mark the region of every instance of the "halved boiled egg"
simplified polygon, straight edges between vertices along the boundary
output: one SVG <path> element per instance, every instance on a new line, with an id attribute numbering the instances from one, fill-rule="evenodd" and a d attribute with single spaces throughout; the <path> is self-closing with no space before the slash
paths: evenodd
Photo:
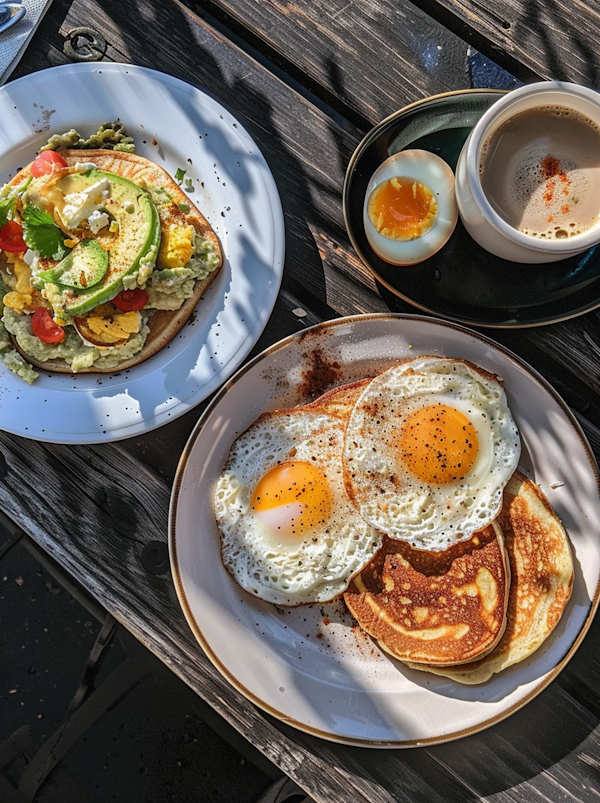
<path id="1" fill-rule="evenodd" d="M 458 213 L 454 187 L 454 174 L 446 162 L 438 156 L 428 151 L 412 149 L 398 152 L 384 161 L 375 172 L 368 183 L 363 211 L 363 220 L 368 241 L 371 247 L 380 258 L 394 265 L 409 265 L 418 263 L 432 256 L 448 241 L 457 223 Z"/>

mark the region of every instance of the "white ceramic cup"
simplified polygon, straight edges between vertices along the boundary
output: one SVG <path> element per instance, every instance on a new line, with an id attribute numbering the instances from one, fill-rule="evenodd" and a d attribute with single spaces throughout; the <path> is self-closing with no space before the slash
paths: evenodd
<path id="1" fill-rule="evenodd" d="M 584 115 L 600 126 L 600 93 L 586 87 L 564 82 L 541 82 L 521 87 L 504 95 L 487 110 L 473 128 L 459 156 L 456 171 L 456 194 L 459 213 L 464 226 L 473 239 L 489 252 L 510 261 L 529 263 L 555 262 L 583 252 L 600 242 L 600 221 L 581 233 L 564 239 L 541 239 L 524 233 L 515 228 L 496 212 L 483 190 L 480 173 L 480 163 L 482 146 L 501 124 L 518 113 L 538 107 L 556 105 L 569 108 Z M 598 211 L 600 216 L 600 196 Z"/>

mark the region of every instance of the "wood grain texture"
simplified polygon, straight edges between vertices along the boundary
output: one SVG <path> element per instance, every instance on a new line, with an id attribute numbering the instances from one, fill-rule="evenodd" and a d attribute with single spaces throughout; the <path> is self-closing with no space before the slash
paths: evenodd
<path id="1" fill-rule="evenodd" d="M 110 57 L 161 69 L 214 92 L 235 113 L 257 141 L 275 177 L 285 213 L 287 245 L 284 284 L 306 307 L 318 306 L 322 318 L 388 309 L 395 311 L 412 311 L 408 304 L 384 296 L 384 302 L 372 294 L 373 280 L 367 269 L 360 267 L 345 230 L 340 200 L 347 164 L 363 133 L 311 101 L 271 73 L 268 68 L 225 39 L 179 2 L 156 4 L 145 9 L 147 25 L 141 38 L 137 20 L 119 6 L 89 2 L 73 4 L 61 28 L 63 32 L 85 24 L 92 8 L 97 27 L 108 40 Z M 247 12 L 253 35 L 272 40 L 279 36 L 280 46 L 307 71 L 307 60 L 312 60 L 313 37 L 335 54 L 339 70 L 346 75 L 360 74 L 367 67 L 364 60 L 374 60 L 383 73 L 394 70 L 395 55 L 391 50 L 382 55 L 369 51 L 368 39 L 349 57 L 347 50 L 335 51 L 336 28 L 342 15 L 337 4 L 328 12 L 318 0 L 303 0 L 303 4 L 261 3 L 245 0 L 239 7 L 237 2 L 226 7 L 235 5 L 240 22 Z M 520 339 L 518 352 L 535 366 L 535 355 L 539 348 L 582 382 L 589 382 L 588 363 L 582 371 L 581 356 L 591 353 L 589 338 L 596 339 L 595 312 L 564 325 L 569 333 L 564 336 L 555 327 L 542 327 Z M 345 103 L 350 118 L 367 89 L 356 79 L 346 93 Z M 380 113 L 389 114 L 406 101 L 386 99 Z M 369 4 L 360 7 L 364 26 L 372 25 L 369 14 L 379 19 Z M 386 17 L 411 5 L 397 3 L 378 9 Z M 289 30 L 290 20 L 297 15 L 303 20 L 301 34 Z M 414 79 L 413 72 L 424 75 L 420 64 L 406 75 L 409 83 Z M 494 330 L 491 335 L 504 343 L 505 334 Z M 430 84 L 418 87 L 419 92 L 433 92 Z M 359 13 L 352 3 L 343 14 Z M 380 21 L 377 29 L 383 37 L 385 28 Z M 171 40 L 163 31 L 176 31 Z M 345 280 L 348 275 L 357 289 Z M 600 417 L 592 421 L 600 426 Z"/>
<path id="2" fill-rule="evenodd" d="M 141 39 L 137 20 L 119 5 L 73 4 L 60 30 L 64 32 L 88 23 L 90 6 L 94 8 L 96 26 L 109 42 L 109 57 L 118 60 L 127 60 L 172 74 L 210 91 L 231 108 L 256 141 L 274 173 L 285 213 L 287 243 L 285 282 L 289 279 L 301 286 L 311 288 L 337 287 L 338 269 L 322 259 L 315 242 L 314 232 L 323 232 L 348 246 L 339 199 L 347 163 L 361 135 L 351 126 L 343 127 L 301 95 L 288 87 L 241 51 L 226 42 L 178 2 L 151 5 L 145 10 L 148 25 Z M 328 299 L 331 310 L 343 315 L 355 310 L 344 304 L 345 295 L 341 293 Z M 174 32 L 171 38 L 162 34 L 165 30 Z"/>
<path id="3" fill-rule="evenodd" d="M 414 0 L 415 4 L 472 43 L 483 52 L 525 80 L 535 76 L 542 78 L 573 81 L 596 87 L 600 86 L 600 59 L 596 45 L 600 35 L 600 10 L 597 3 L 573 0 L 497 0 L 493 4 L 483 0 Z"/>
<path id="4" fill-rule="evenodd" d="M 408 33 L 412 23 L 422 33 L 425 24 L 410 3 L 339 1 L 325 8 L 319 0 L 256 3 L 252 0 L 220 0 L 206 4 L 189 3 L 192 8 L 200 6 L 220 11 L 221 18 L 245 27 L 255 46 L 262 45 L 264 55 L 276 53 L 280 59 L 293 64 L 336 99 L 338 108 L 343 108 L 349 119 L 361 114 L 374 124 L 406 103 L 444 89 L 466 87 L 466 73 L 458 78 L 455 70 L 425 69 L 421 57 L 405 55 L 415 45 Z M 338 316 L 380 310 L 411 311 L 410 305 L 385 295 L 380 299 L 354 291 L 345 276 L 368 290 L 378 290 L 370 273 L 357 259 L 339 218 L 329 219 L 338 207 L 345 171 L 353 148 L 358 145 L 360 133 L 338 123 L 337 118 L 306 116 L 306 127 L 296 120 L 310 108 L 310 104 L 295 102 L 284 92 L 271 88 L 269 110 L 276 119 L 283 108 L 290 111 L 294 126 L 278 128 L 286 147 L 269 157 L 284 203 L 289 242 L 286 276 L 294 282 L 288 286 L 309 304 L 317 294 Z M 525 335 L 519 343 L 519 354 L 535 365 L 535 353 L 540 349 L 586 384 L 595 381 L 600 361 L 594 359 L 594 343 L 600 340 L 594 312 L 578 320 L 536 330 L 534 335 Z M 390 78 L 395 90 L 391 93 L 373 89 L 372 69 Z M 347 83 L 330 81 L 323 66 L 329 60 Z M 437 31 L 433 20 L 426 30 L 433 31 L 430 41 L 421 36 L 422 54 L 433 46 Z M 514 340 L 500 331 L 490 333 L 501 342 Z M 319 220 L 305 210 L 308 198 L 313 209 L 320 211 Z M 273 146 L 273 131 L 263 126 L 262 133 Z M 377 110 L 366 108 L 376 98 Z M 316 153 L 319 163 L 310 169 Z M 297 194 L 303 184 L 308 192 Z M 387 44 L 383 50 L 379 45 L 382 39 Z M 440 73 L 445 77 L 445 84 L 440 82 Z"/>
<path id="5" fill-rule="evenodd" d="M 301 77 L 302 82 L 352 119 L 377 122 L 394 110 L 423 97 L 467 86 L 467 45 L 412 3 L 389 0 L 275 0 L 257 3 L 253 0 L 212 0 L 208 3 L 191 0 L 187 4 L 196 9 L 209 9 L 225 23 L 244 33 L 261 52 L 275 60 L 283 69 Z"/>
<path id="6" fill-rule="evenodd" d="M 316 775 L 328 747 L 321 747 L 319 740 L 306 738 L 307 746 L 285 735 L 221 677 L 201 651 L 181 613 L 170 575 L 156 576 L 144 571 L 140 557 L 143 546 L 151 540 L 166 541 L 169 488 L 118 446 L 72 447 L 27 443 L 27 450 L 22 439 L 0 434 L 0 448 L 3 466 L 0 505 L 25 531 L 88 590 L 120 622 L 243 734 L 251 734 L 258 748 L 302 785 L 306 786 L 310 764 L 315 781 L 306 788 L 319 799 L 327 800 L 325 779 Z M 338 762 L 330 763 L 327 782 L 350 799 L 388 803 L 393 799 L 378 785 L 358 776 L 350 776 Z M 48 528 L 48 512 L 52 510 L 52 526 Z M 319 742 L 319 750 L 310 747 L 311 742 Z"/>
<path id="7" fill-rule="evenodd" d="M 133 633 L 254 744 L 319 801 L 435 803 L 484 800 L 496 803 L 567 800 L 582 803 L 598 800 L 600 630 L 597 623 L 559 679 L 527 707 L 487 731 L 458 742 L 406 751 L 347 748 L 304 735 L 260 713 L 222 679 L 199 649 L 182 615 L 169 574 L 156 577 L 145 572 L 139 557 L 146 542 L 166 539 L 169 491 L 181 453 L 203 405 L 155 432 L 120 443 L 91 447 L 48 446 L 0 433 L 0 505 Z M 62 39 L 70 29 L 83 25 L 94 27 L 108 39 L 108 59 L 131 62 L 158 69 L 208 89 L 229 106 L 258 143 L 275 176 L 285 211 L 287 250 L 283 290 L 271 320 L 254 352 L 320 319 L 366 311 L 411 309 L 401 301 L 389 300 L 354 254 L 345 233 L 340 198 L 346 164 L 363 134 L 362 123 L 372 124 L 408 101 L 453 84 L 454 77 L 431 74 L 415 57 L 409 22 L 424 31 L 423 15 L 405 1 L 355 2 L 304 0 L 298 3 L 231 1 L 196 5 L 198 11 L 221 12 L 238 23 L 233 43 L 224 29 L 216 30 L 177 0 L 136 4 L 56 0 L 13 77 L 63 62 Z M 600 455 L 599 359 L 600 320 L 596 312 L 575 320 L 536 330 L 487 332 L 531 363 L 560 390 L 576 412 L 596 454 Z M 519 48 L 518 35 L 505 44 L 490 34 L 489 47 Z M 469 7 L 460 13 L 464 31 L 476 30 Z M 301 306 L 309 313 L 300 319 L 292 311 Z M 529 69 L 530 54 L 522 53 L 523 69 Z M 283 68 L 295 66 L 293 77 Z"/>

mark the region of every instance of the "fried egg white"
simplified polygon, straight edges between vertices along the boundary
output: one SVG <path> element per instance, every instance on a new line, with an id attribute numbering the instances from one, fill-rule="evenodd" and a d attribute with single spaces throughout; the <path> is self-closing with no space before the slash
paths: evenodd
<path id="1" fill-rule="evenodd" d="M 359 572 L 381 545 L 381 537 L 361 518 L 348 498 L 344 487 L 342 461 L 344 422 L 330 415 L 299 409 L 264 414 L 233 443 L 226 465 L 218 480 L 215 493 L 215 515 L 221 538 L 221 552 L 224 565 L 241 587 L 262 600 L 286 606 L 328 601 L 342 593 L 355 573 Z"/>
<path id="2" fill-rule="evenodd" d="M 426 356 L 414 359 L 388 370 L 374 379 L 362 394 L 354 408 L 346 432 L 344 454 L 346 488 L 362 517 L 377 530 L 420 549 L 440 551 L 484 528 L 496 517 L 501 508 L 503 489 L 517 467 L 520 455 L 520 437 L 508 406 L 504 389 L 498 378 L 465 361 Z"/>

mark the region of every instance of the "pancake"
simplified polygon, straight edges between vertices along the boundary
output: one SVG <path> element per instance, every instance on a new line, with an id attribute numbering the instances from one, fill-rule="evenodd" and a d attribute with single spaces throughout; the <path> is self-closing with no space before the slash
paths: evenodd
<path id="1" fill-rule="evenodd" d="M 204 216 L 166 171 L 156 163 L 132 153 L 107 150 L 59 150 L 69 167 L 88 162 L 94 163 L 100 170 L 115 174 L 149 190 L 159 190 L 161 201 L 155 203 L 163 233 L 173 222 L 185 226 L 193 226 L 194 230 L 213 246 L 219 256 L 219 264 L 206 277 L 195 282 L 192 295 L 184 300 L 180 307 L 174 310 L 156 309 L 148 320 L 149 332 L 142 348 L 137 353 L 121 360 L 118 365 L 108 368 L 91 367 L 79 369 L 76 373 L 112 373 L 134 366 L 155 354 L 173 339 L 191 317 L 198 302 L 217 275 L 223 263 L 221 246 L 216 234 Z M 61 359 L 40 360 L 24 350 L 13 335 L 12 340 L 19 353 L 31 364 L 40 369 L 60 373 L 73 373 L 70 364 Z M 20 171 L 9 183 L 18 187 L 29 174 L 31 164 Z"/>
<path id="2" fill-rule="evenodd" d="M 327 391 L 313 401 L 303 405 L 303 409 L 307 409 L 322 412 L 326 414 L 334 416 L 343 420 L 347 423 L 352 412 L 353 407 L 364 389 L 370 382 L 371 378 L 366 378 L 345 384 Z"/>
<path id="3" fill-rule="evenodd" d="M 490 654 L 468 666 L 443 668 L 425 667 L 406 661 L 411 668 L 428 670 L 464 684 L 477 684 L 485 682 L 494 674 L 532 655 L 544 642 L 556 626 L 571 595 L 573 579 L 573 565 L 568 537 L 558 517 L 537 485 L 517 471 L 505 489 L 503 508 L 498 520 L 503 531 L 511 568 L 512 579 L 507 614 L 507 624 L 502 639 Z"/>
<path id="4" fill-rule="evenodd" d="M 380 647 L 399 660 L 425 663 L 429 666 L 450 666 L 477 660 L 494 648 L 504 633 L 510 583 L 510 571 L 500 528 L 494 522 L 467 542 L 461 542 L 442 552 L 433 553 L 415 549 L 406 543 L 387 538 L 382 548 L 369 563 L 352 581 L 344 597 L 347 606 L 363 630 L 377 640 Z"/>

